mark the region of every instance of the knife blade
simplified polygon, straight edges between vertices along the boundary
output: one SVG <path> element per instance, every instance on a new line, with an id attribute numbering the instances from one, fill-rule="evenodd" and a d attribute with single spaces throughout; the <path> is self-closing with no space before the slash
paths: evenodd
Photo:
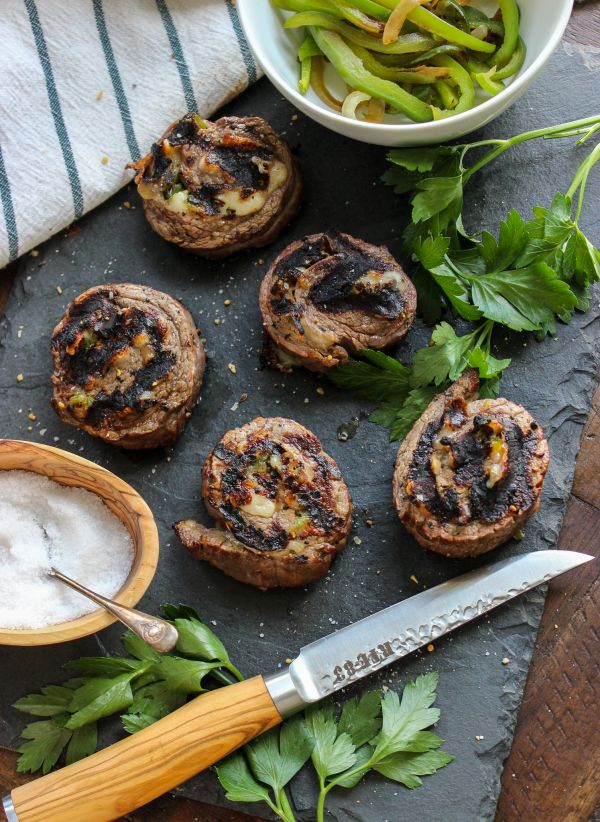
<path id="1" fill-rule="evenodd" d="M 467 573 L 395 604 L 303 647 L 298 655 L 286 669 L 264 679 L 279 711 L 286 716 L 388 665 L 525 592 L 593 558 L 588 555 L 570 551 L 546 550 L 503 560 Z"/>
<path id="2" fill-rule="evenodd" d="M 595 558 L 578 552 L 548 550 L 507 559 L 463 575 L 407 599 L 305 646 L 286 669 L 266 677 L 259 676 L 204 694 L 146 728 L 78 762 L 16 788 L 3 801 L 4 812 L 10 822 L 110 822 L 156 798 L 281 722 L 285 717 L 355 681 L 390 664 L 426 644 L 550 579 Z"/>

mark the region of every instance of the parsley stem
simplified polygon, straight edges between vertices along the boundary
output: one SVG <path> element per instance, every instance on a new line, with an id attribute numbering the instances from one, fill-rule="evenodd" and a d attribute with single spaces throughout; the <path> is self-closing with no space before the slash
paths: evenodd
<path id="1" fill-rule="evenodd" d="M 576 212 L 574 220 L 576 225 L 578 221 L 582 210 L 587 179 L 593 167 L 600 158 L 600 143 L 598 143 L 591 152 L 584 160 L 579 167 L 567 192 L 566 196 L 572 199 L 578 190 L 578 199 Z"/>
<path id="2" fill-rule="evenodd" d="M 475 347 L 481 348 L 489 353 L 491 345 L 491 336 L 494 326 L 494 321 L 488 319 L 480 326 L 475 330 L 476 332 L 481 330 L 481 334 L 477 340 Z"/>
<path id="3" fill-rule="evenodd" d="M 295 822 L 294 817 L 287 816 L 283 808 L 277 802 L 277 804 L 270 799 L 270 797 L 265 797 L 264 800 L 270 809 L 281 819 L 285 822 Z"/>
<path id="4" fill-rule="evenodd" d="M 282 788 L 279 792 L 277 796 L 277 803 L 281 813 L 282 814 L 281 818 L 286 820 L 286 822 L 295 822 L 295 817 L 292 810 L 284 788 Z"/>
<path id="5" fill-rule="evenodd" d="M 328 791 L 322 786 L 319 793 L 317 807 L 317 814 L 316 818 L 317 822 L 324 822 L 324 807 L 325 801 Z"/>
<path id="6" fill-rule="evenodd" d="M 504 144 L 507 140 L 500 138 L 492 138 L 470 143 L 465 145 L 464 148 L 468 151 L 475 148 L 480 148 L 488 146 L 499 146 Z"/>
<path id="7" fill-rule="evenodd" d="M 233 663 L 229 661 L 223 665 L 238 681 L 243 681 L 245 678 L 243 674 L 239 670 Z"/>
<path id="8" fill-rule="evenodd" d="M 216 668 L 210 671 L 210 675 L 219 681 L 222 685 L 232 685 L 231 679 L 218 668 Z"/>
<path id="9" fill-rule="evenodd" d="M 317 805 L 317 811 L 316 822 L 324 822 L 324 810 L 326 798 L 329 792 L 336 783 L 332 781 L 326 784 L 324 778 L 319 774 L 319 786 L 320 788 Z"/>
<path id="10" fill-rule="evenodd" d="M 585 132 L 583 137 L 577 141 L 577 146 L 583 143 L 600 130 L 600 122 L 587 129 L 581 129 Z"/>
<path id="11" fill-rule="evenodd" d="M 320 788 L 317 805 L 317 809 L 316 822 L 324 822 L 324 817 L 325 803 L 328 793 L 339 784 L 340 779 L 346 779 L 363 771 L 366 773 L 370 768 L 371 759 L 365 764 L 358 766 L 351 770 L 343 772 L 326 783 L 324 778 L 319 775 L 319 786 Z"/>
<path id="12" fill-rule="evenodd" d="M 580 129 L 584 127 L 592 127 L 600 123 L 600 114 L 595 116 L 553 126 L 537 129 L 520 134 L 499 142 L 497 146 L 483 155 L 477 162 L 463 172 L 463 186 L 478 171 L 490 162 L 510 148 L 524 142 L 541 137 L 556 136 L 567 136 L 561 132 L 571 132 L 575 129 Z M 474 143 L 472 147 L 483 144 Z"/>

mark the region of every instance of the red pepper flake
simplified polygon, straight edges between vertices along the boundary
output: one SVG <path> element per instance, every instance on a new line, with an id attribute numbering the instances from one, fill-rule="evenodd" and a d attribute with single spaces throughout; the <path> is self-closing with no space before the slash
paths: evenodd
<path id="1" fill-rule="evenodd" d="M 75 235 L 81 231 L 81 227 L 74 225 L 69 228 L 65 235 L 66 237 L 70 237 Z"/>

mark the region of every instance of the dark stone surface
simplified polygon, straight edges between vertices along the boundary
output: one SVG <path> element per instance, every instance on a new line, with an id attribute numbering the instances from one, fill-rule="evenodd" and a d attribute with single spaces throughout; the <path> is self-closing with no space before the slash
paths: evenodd
<path id="1" fill-rule="evenodd" d="M 450 561 L 420 549 L 398 523 L 390 500 L 390 478 L 397 445 L 388 443 L 385 431 L 363 421 L 354 439 L 342 444 L 335 430 L 368 404 L 359 403 L 303 369 L 288 377 L 257 368 L 261 336 L 256 290 L 267 265 L 284 245 L 300 235 L 331 228 L 345 230 L 372 243 L 385 243 L 401 258 L 399 237 L 407 216 L 400 199 L 378 181 L 385 167 L 385 150 L 344 140 L 301 116 L 292 121 L 293 109 L 264 80 L 227 108 L 233 114 L 263 114 L 297 151 L 307 183 L 303 213 L 272 247 L 219 262 L 205 262 L 163 242 L 146 224 L 134 191 L 121 193 L 81 221 L 79 234 L 59 235 L 40 249 L 39 257 L 23 259 L 0 334 L 1 435 L 55 444 L 106 466 L 134 485 L 149 503 L 160 527 L 162 552 L 157 576 L 140 606 L 151 612 L 166 600 L 193 604 L 225 641 L 237 663 L 247 675 L 271 671 L 307 642 L 479 563 Z M 173 537 L 170 524 L 183 517 L 207 518 L 199 499 L 200 463 L 224 431 L 260 414 L 291 416 L 312 429 L 339 464 L 351 490 L 356 512 L 350 547 L 337 559 L 330 577 L 306 590 L 263 593 L 237 583 L 205 564 L 196 562 Z M 174 294 L 190 308 L 207 341 L 209 360 L 201 401 L 178 444 L 168 452 L 132 453 L 112 448 L 60 423 L 50 408 L 49 334 L 69 301 L 90 285 L 128 280 L 149 284 Z M 370 681 L 366 687 L 401 687 L 408 677 L 433 669 L 440 672 L 439 703 L 443 714 L 437 730 L 457 760 L 413 793 L 373 775 L 355 790 L 330 795 L 330 820 L 488 822 L 493 818 L 502 763 L 507 754 L 543 602 L 540 590 L 437 643 L 433 653 L 416 654 Z M 539 344 L 530 336 L 501 340 L 501 352 L 515 357 L 502 383 L 502 394 L 525 405 L 546 429 L 553 455 L 541 510 L 528 525 L 522 543 L 510 542 L 479 562 L 554 546 L 571 484 L 580 431 L 594 386 L 597 364 L 593 341 L 598 332 L 597 294 L 591 312 L 560 328 L 557 338 Z M 532 205 L 549 203 L 557 189 L 565 190 L 587 147 L 574 148 L 570 140 L 525 145 L 476 177 L 467 192 L 467 226 L 494 228 L 511 206 L 526 214 Z M 485 136 L 501 136 L 588 114 L 598 96 L 597 80 L 579 59 L 561 52 L 521 101 L 485 131 Z M 121 628 L 113 627 L 96 636 L 58 647 L 0 649 L 0 744 L 15 744 L 26 719 L 8 706 L 21 695 L 62 677 L 60 664 L 79 655 L 118 651 Z M 203 774 L 181 789 L 187 795 L 220 803 L 225 801 L 213 774 Z M 582 225 L 598 243 L 599 173 L 590 182 Z M 314 793 L 308 776 L 299 781 L 293 797 L 301 819 L 310 819 Z M 419 322 L 397 353 L 403 361 L 428 340 L 429 331 Z M 249 399 L 233 412 L 232 407 L 244 391 Z M 107 733 L 105 741 L 117 737 L 116 726 Z M 38 417 L 34 423 L 26 418 L 31 408 Z M 325 397 L 316 395 L 316 386 L 324 385 Z M 238 368 L 235 376 L 227 368 L 232 361 Z M 136 209 L 121 207 L 129 199 Z"/>

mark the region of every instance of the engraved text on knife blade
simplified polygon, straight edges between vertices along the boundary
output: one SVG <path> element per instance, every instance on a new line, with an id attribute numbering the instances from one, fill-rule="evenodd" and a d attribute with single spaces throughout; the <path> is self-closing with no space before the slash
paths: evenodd
<path id="1" fill-rule="evenodd" d="M 320 680 L 325 690 L 336 689 L 383 667 L 396 658 L 407 655 L 435 639 L 476 618 L 531 588 L 531 582 L 525 582 L 521 585 L 499 595 L 488 594 L 480 597 L 475 603 L 465 607 L 458 607 L 447 613 L 431 619 L 428 623 L 417 628 L 408 628 L 398 635 L 385 640 L 376 646 L 359 653 L 355 658 L 347 659 L 322 675 Z M 550 580 L 554 574 L 546 574 L 543 581 Z"/>

